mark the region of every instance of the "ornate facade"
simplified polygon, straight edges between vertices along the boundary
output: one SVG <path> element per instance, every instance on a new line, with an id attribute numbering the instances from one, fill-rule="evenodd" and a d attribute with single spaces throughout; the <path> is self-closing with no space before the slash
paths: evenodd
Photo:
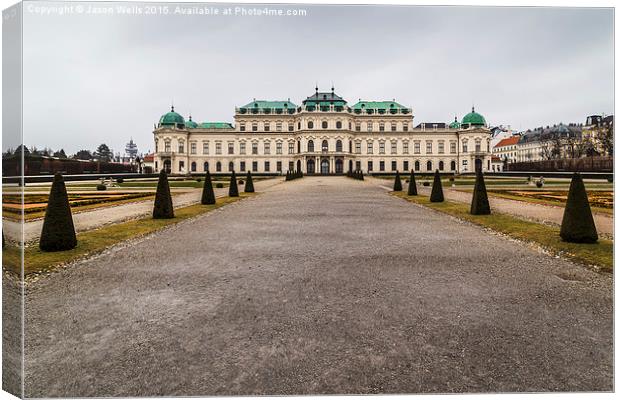
<path id="1" fill-rule="evenodd" d="M 230 172 L 284 173 L 288 170 L 301 170 L 307 174 L 338 174 L 353 170 L 361 170 L 366 173 L 374 173 L 415 170 L 421 172 L 440 171 L 458 173 L 474 172 L 476 163 L 486 171 L 491 169 L 490 131 L 483 116 L 473 110 L 461 122 L 443 123 L 422 123 L 413 127 L 413 110 L 394 101 L 360 101 L 352 106 L 334 92 L 319 92 L 317 87 L 314 94 L 304 100 L 300 106 L 290 101 L 273 101 L 255 100 L 235 110 L 234 124 L 222 122 L 195 123 L 190 116 L 187 120 L 173 110 L 162 116 L 154 129 L 155 151 L 154 161 L 155 173 L 164 168 L 172 174 L 202 173 L 208 169 L 213 173 Z"/>

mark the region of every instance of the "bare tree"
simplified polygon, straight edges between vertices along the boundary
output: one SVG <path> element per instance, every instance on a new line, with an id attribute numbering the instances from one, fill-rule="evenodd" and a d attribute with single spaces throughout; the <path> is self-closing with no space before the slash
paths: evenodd
<path id="1" fill-rule="evenodd" d="M 601 145 L 604 154 L 611 156 L 613 155 L 613 124 L 604 124 L 599 127 L 598 134 L 598 140 Z"/>

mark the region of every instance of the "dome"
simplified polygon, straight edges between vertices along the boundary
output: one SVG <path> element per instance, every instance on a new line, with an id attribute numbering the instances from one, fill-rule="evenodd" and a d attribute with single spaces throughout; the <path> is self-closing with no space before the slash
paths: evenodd
<path id="1" fill-rule="evenodd" d="M 471 126 L 484 126 L 486 125 L 486 121 L 484 117 L 480 114 L 475 112 L 474 107 L 472 107 L 472 112 L 464 116 L 462 120 L 462 124 L 468 124 Z"/>
<path id="2" fill-rule="evenodd" d="M 449 124 L 449 128 L 452 129 L 459 129 L 461 125 L 458 121 L 456 115 L 454 121 Z"/>
<path id="3" fill-rule="evenodd" d="M 193 129 L 198 128 L 198 124 L 192 120 L 192 118 L 190 114 L 188 121 L 185 122 L 185 126 L 188 128 Z"/>
<path id="4" fill-rule="evenodd" d="M 172 106 L 170 112 L 165 114 L 160 118 L 159 125 L 162 126 L 174 126 L 181 127 L 185 126 L 185 121 L 183 117 L 179 114 L 174 111 L 174 106 Z"/>

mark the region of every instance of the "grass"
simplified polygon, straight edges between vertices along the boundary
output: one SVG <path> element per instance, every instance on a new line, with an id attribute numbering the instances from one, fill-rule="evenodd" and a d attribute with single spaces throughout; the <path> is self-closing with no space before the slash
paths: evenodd
<path id="1" fill-rule="evenodd" d="M 523 220 L 504 214 L 495 213 L 487 216 L 479 216 L 469 214 L 470 205 L 448 201 L 441 203 L 433 203 L 425 196 L 409 196 L 402 192 L 391 192 L 392 195 L 406 200 L 461 219 L 526 242 L 533 242 L 554 254 L 559 255 L 584 264 L 597 266 L 602 270 L 609 271 L 613 269 L 613 240 L 600 239 L 597 244 L 582 244 L 570 243 L 562 241 L 559 235 L 560 228 Z"/>
<path id="2" fill-rule="evenodd" d="M 77 234 L 78 246 L 72 250 L 57 252 L 42 252 L 37 245 L 26 247 L 24 255 L 24 274 L 29 275 L 35 273 L 47 272 L 67 263 L 88 257 L 101 252 L 107 248 L 124 241 L 153 233 L 163 228 L 197 216 L 256 194 L 240 193 L 240 197 L 229 197 L 217 198 L 216 205 L 204 205 L 198 204 L 175 209 L 175 219 L 154 219 L 147 217 L 104 227 L 98 229 Z M 13 273 L 20 274 L 20 247 L 7 245 L 3 252 L 3 268 Z"/>
<path id="3" fill-rule="evenodd" d="M 524 196 L 520 196 L 515 194 L 492 191 L 493 190 L 487 190 L 488 196 L 503 198 L 511 200 L 522 201 L 535 204 L 539 204 L 555 206 L 564 206 L 565 202 L 558 201 L 554 200 L 542 199 Z M 606 208 L 594 206 L 591 205 L 591 210 L 594 212 L 611 215 L 613 215 L 613 208 Z M 472 192 L 472 190 L 463 190 L 468 192 Z"/>

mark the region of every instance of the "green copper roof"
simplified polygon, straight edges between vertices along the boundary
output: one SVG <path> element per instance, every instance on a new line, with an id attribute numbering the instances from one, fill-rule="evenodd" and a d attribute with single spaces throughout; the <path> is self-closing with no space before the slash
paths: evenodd
<path id="1" fill-rule="evenodd" d="M 462 120 L 462 124 L 469 124 L 473 126 L 484 126 L 486 125 L 486 121 L 484 117 L 482 115 L 475 112 L 474 107 L 472 107 L 472 112 L 464 116 Z"/>
<path id="2" fill-rule="evenodd" d="M 193 129 L 198 127 L 198 125 L 197 123 L 193 121 L 191 116 L 189 116 L 188 122 L 187 120 L 185 124 L 187 129 L 188 128 Z"/>
<path id="3" fill-rule="evenodd" d="M 459 129 L 461 125 L 458 121 L 456 115 L 454 121 L 449 124 L 449 128 L 452 129 Z"/>
<path id="4" fill-rule="evenodd" d="M 203 122 L 198 125 L 198 128 L 203 129 L 234 129 L 232 125 L 232 124 L 225 122 Z"/>
<path id="5" fill-rule="evenodd" d="M 394 109 L 399 109 L 397 108 L 405 109 L 406 107 L 394 101 L 360 101 L 351 107 L 354 109 Z"/>
<path id="6" fill-rule="evenodd" d="M 281 109 L 295 109 L 298 107 L 294 103 L 289 100 L 285 101 L 274 101 L 260 100 L 256 100 L 241 107 L 242 108 L 258 108 Z"/>
<path id="7" fill-rule="evenodd" d="M 159 124 L 163 126 L 165 126 L 184 125 L 185 121 L 183 117 L 179 114 L 175 112 L 174 111 L 174 106 L 172 106 L 170 112 L 163 115 L 160 119 Z"/>

